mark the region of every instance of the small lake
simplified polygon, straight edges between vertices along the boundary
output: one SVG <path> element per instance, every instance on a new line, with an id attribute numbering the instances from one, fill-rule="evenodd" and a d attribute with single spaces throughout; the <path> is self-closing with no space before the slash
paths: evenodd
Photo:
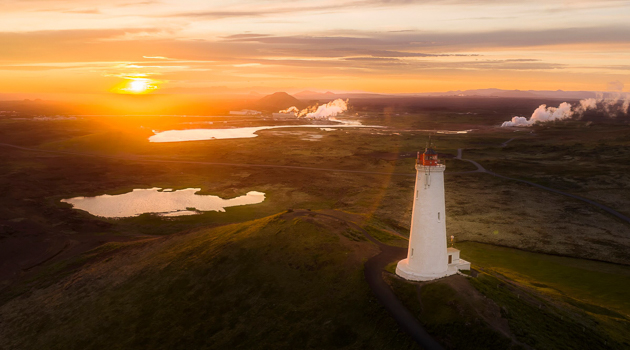
<path id="1" fill-rule="evenodd" d="M 156 132 L 155 135 L 149 137 L 149 141 L 157 143 L 170 142 L 197 141 L 205 140 L 222 139 L 252 138 L 259 136 L 255 133 L 262 130 L 285 128 L 318 128 L 327 131 L 339 128 L 349 128 L 378 127 L 376 126 L 352 125 L 345 124 L 341 125 L 292 125 L 276 126 L 254 127 L 248 127 L 224 129 L 198 129 L 176 130 L 171 130 L 160 132 Z"/>
<path id="2" fill-rule="evenodd" d="M 265 193 L 255 191 L 251 191 L 244 195 L 235 198 L 225 199 L 212 195 L 201 195 L 196 193 L 202 189 L 198 188 L 190 188 L 179 190 L 163 189 L 155 187 L 147 189 L 135 189 L 131 192 L 117 195 L 104 195 L 93 197 L 78 197 L 60 200 L 62 202 L 71 204 L 74 208 L 86 211 L 93 215 L 110 218 L 133 217 L 146 213 L 154 213 L 164 216 L 175 216 L 194 215 L 206 211 L 224 212 L 226 207 L 230 207 L 262 203 L 265 198 Z"/>

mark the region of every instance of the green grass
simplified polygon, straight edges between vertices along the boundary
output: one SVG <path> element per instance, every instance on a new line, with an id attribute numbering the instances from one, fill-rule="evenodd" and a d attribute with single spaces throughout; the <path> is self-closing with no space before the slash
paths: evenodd
<path id="1" fill-rule="evenodd" d="M 476 289 L 501 308 L 501 317 L 507 320 L 511 331 L 519 342 L 537 349 L 613 349 L 630 347 L 630 320 L 626 315 L 628 282 L 630 277 L 630 267 L 600 262 L 542 254 L 472 242 L 462 242 L 456 244 L 463 257 L 484 271 L 478 277 L 467 279 Z M 486 309 L 484 305 L 476 305 L 472 295 L 458 293 L 445 282 L 439 281 L 423 285 L 419 292 L 417 284 L 390 277 L 390 283 L 401 300 L 416 314 L 427 330 L 449 348 L 473 348 L 481 341 L 481 349 L 509 348 L 509 340 L 498 334 L 482 321 L 476 319 L 478 310 Z M 465 344 L 466 339 L 475 339 L 475 345 Z M 389 265 L 388 272 L 396 267 L 393 263 Z M 508 343 L 501 343 L 501 338 Z"/>
<path id="2" fill-rule="evenodd" d="M 379 241 L 388 245 L 400 247 L 408 247 L 408 240 L 373 226 L 366 226 L 365 229 L 370 235 Z"/>
<path id="3" fill-rule="evenodd" d="M 410 338 L 399 331 L 395 323 L 373 297 L 363 277 L 363 261 L 377 252 L 374 245 L 364 240 L 355 240 L 356 233 L 338 225 L 337 220 L 288 214 L 162 238 L 140 247 L 113 254 L 110 259 L 87 265 L 53 285 L 34 290 L 31 294 L 7 302 L 0 306 L 0 337 L 3 341 L 3 349 L 234 349 L 359 349 L 370 348 L 411 349 L 415 346 Z M 103 252 L 110 253 L 109 248 L 103 248 Z"/>
<path id="4" fill-rule="evenodd" d="M 0 305 L 4 304 L 10 300 L 17 297 L 30 295 L 34 290 L 43 289 L 70 275 L 83 266 L 88 263 L 104 259 L 109 259 L 112 254 L 119 251 L 136 246 L 144 245 L 146 241 L 137 241 L 135 242 L 109 242 L 102 245 L 77 256 L 50 264 L 46 265 L 33 276 L 18 282 L 3 290 L 0 294 Z"/>
<path id="5" fill-rule="evenodd" d="M 446 159 L 441 161 L 446 167 L 446 173 L 453 172 L 473 171 L 477 169 L 475 165 L 465 161 L 456 159 Z M 455 155 L 457 154 L 457 150 L 454 150 L 452 154 Z"/>
<path id="6" fill-rule="evenodd" d="M 418 284 L 405 281 L 395 277 L 389 276 L 388 281 L 399 298 L 418 318 L 429 333 L 448 349 L 513 349 L 518 348 L 510 339 L 494 330 L 482 319 L 469 300 L 469 296 L 460 294 L 447 284 L 440 281 L 423 285 L 420 289 Z"/>
<path id="7" fill-rule="evenodd" d="M 630 267 L 621 265 L 542 254 L 472 242 L 456 243 L 457 248 L 461 250 L 462 258 L 471 261 L 473 265 L 491 269 L 521 283 L 526 284 L 544 292 L 579 300 L 584 303 L 603 307 L 630 316 L 630 302 L 627 291 L 630 290 Z"/>
<path id="8" fill-rule="evenodd" d="M 500 280 L 487 274 L 481 274 L 476 278 L 471 279 L 471 283 L 481 292 L 501 307 L 503 317 L 507 318 L 512 331 L 520 341 L 536 349 L 619 349 L 629 347 L 627 333 L 620 333 L 622 337 L 609 335 L 610 330 L 599 326 L 599 322 L 585 315 L 563 308 L 559 308 L 544 300 L 524 293 L 513 287 L 508 287 Z M 621 340 L 624 336 L 626 340 Z"/>
<path id="9" fill-rule="evenodd" d="M 390 273 L 394 274 L 396 273 L 396 269 L 397 267 L 398 261 L 396 261 L 389 264 L 385 267 L 385 271 L 389 272 Z"/>
<path id="10" fill-rule="evenodd" d="M 25 302 L 14 301 L 1 312 L 3 322 L 11 314 L 12 339 L 22 338 L 35 348 L 39 339 L 51 339 L 56 348 L 123 347 L 182 347 L 186 343 L 199 348 L 226 347 L 258 347 L 243 335 L 276 341 L 283 335 L 287 347 L 356 347 L 364 345 L 371 333 L 370 345 L 394 348 L 407 346 L 386 313 L 377 307 L 361 278 L 361 262 L 343 260 L 354 251 L 335 247 L 340 242 L 324 240 L 326 232 L 338 232 L 336 237 L 369 250 L 370 245 L 356 232 L 301 220 L 290 230 L 284 223 L 256 221 L 223 228 L 207 229 L 197 243 L 182 244 L 179 235 L 163 239 L 179 251 L 171 253 L 137 249 L 145 256 L 114 253 L 108 264 L 75 274 L 65 261 L 48 267 L 24 291 Z M 369 222 L 368 231 L 384 243 L 405 247 L 408 242 L 386 232 L 391 229 L 407 235 L 414 177 L 380 176 L 262 168 L 236 168 L 187 164 L 144 163 L 3 149 L 0 160 L 4 172 L 1 176 L 0 218 L 11 234 L 21 234 L 20 227 L 7 220 L 23 217 L 42 234 L 138 234 L 165 235 L 260 218 L 291 208 L 338 209 L 379 218 L 383 223 Z M 320 142 L 307 142 L 296 136 L 264 136 L 248 139 L 149 145 L 146 130 L 180 128 L 183 118 L 95 118 L 71 122 L 58 123 L 4 122 L 0 135 L 5 142 L 52 149 L 113 155 L 120 154 L 212 162 L 278 164 L 413 174 L 413 158 L 389 160 L 371 156 L 377 152 L 397 154 L 422 151 L 429 132 L 403 132 L 400 136 L 374 135 L 368 130 L 325 133 Z M 500 131 L 434 136 L 440 152 L 454 154 L 458 148 L 466 148 L 464 158 L 475 159 L 491 170 L 560 188 L 611 191 L 592 198 L 619 210 L 627 209 L 627 179 L 628 127 L 557 125 L 535 129 L 536 134 Z M 447 175 L 446 190 L 448 209 L 478 212 L 479 218 L 472 215 L 449 216 L 474 238 L 531 249 L 545 237 L 534 232 L 557 236 L 591 226 L 601 230 L 592 240 L 578 240 L 565 250 L 543 243 L 554 252 L 607 259 L 618 253 L 627 261 L 627 242 L 610 240 L 619 229 L 607 216 L 594 220 L 587 215 L 547 215 L 547 209 L 519 217 L 519 225 L 505 212 L 513 210 L 514 198 L 546 203 L 545 193 L 480 175 Z M 594 317 L 613 334 L 627 332 L 627 326 L 616 321 L 630 309 L 623 293 L 630 289 L 626 267 L 459 242 L 463 257 L 562 301 Z M 257 190 L 267 193 L 267 200 L 259 205 L 229 208 L 226 212 L 176 218 L 162 218 L 149 214 L 125 220 L 104 220 L 60 206 L 59 198 L 105 194 L 155 186 L 177 188 L 200 187 L 207 193 L 233 197 L 238 191 Z M 516 111 L 511 106 L 497 114 L 493 108 L 473 110 L 480 115 L 466 116 L 454 110 L 425 112 L 396 117 L 384 114 L 366 117 L 365 123 L 401 128 L 442 129 L 455 124 L 495 125 Z M 463 304 L 446 289 L 434 291 L 429 287 L 423 296 L 437 303 Z M 513 241 L 502 241 L 502 235 L 493 235 L 497 221 L 516 230 Z M 440 319 L 430 320 L 448 332 L 454 313 L 449 309 L 438 312 Z M 470 163 L 447 159 L 447 172 L 473 170 Z M 66 291 L 52 285 L 72 272 Z M 113 339 L 88 338 L 89 334 L 120 333 Z M 536 310 L 526 309 L 527 317 L 521 323 L 536 322 Z M 509 296 L 487 293 L 511 308 Z M 119 312 L 132 329 L 125 329 L 113 312 Z M 229 126 L 246 126 L 248 122 L 229 118 Z M 572 224 L 550 233 L 551 223 Z M 519 137 L 503 149 L 497 146 L 515 135 Z M 356 314 L 363 311 L 375 321 L 368 323 Z M 591 250 L 579 251 L 583 247 L 597 247 L 598 256 Z M 340 318 L 325 308 L 349 315 Z M 314 320 L 304 320 L 304 315 L 319 314 Z M 348 270 L 332 269 L 340 264 Z M 256 243 L 248 246 L 250 235 Z M 517 113 L 532 112 L 529 107 Z"/>

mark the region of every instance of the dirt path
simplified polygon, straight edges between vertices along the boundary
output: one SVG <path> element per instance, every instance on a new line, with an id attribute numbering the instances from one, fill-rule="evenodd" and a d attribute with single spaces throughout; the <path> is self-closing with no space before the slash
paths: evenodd
<path id="1" fill-rule="evenodd" d="M 470 163 L 476 166 L 477 169 L 474 171 L 464 172 L 467 173 L 484 172 L 488 172 L 485 168 L 475 161 L 467 159 L 463 159 L 462 156 L 463 150 L 461 147 L 458 151 L 457 156 L 454 158 L 456 159 L 465 161 Z"/>
<path id="2" fill-rule="evenodd" d="M 499 178 L 523 183 L 548 191 L 579 200 L 594 206 L 630 224 L 630 217 L 624 215 L 611 208 L 586 198 L 551 188 L 530 181 L 504 176 L 493 172 L 486 169 L 475 161 L 468 159 L 463 159 L 462 156 L 463 149 L 459 148 L 456 159 L 466 161 L 476 166 L 478 170 L 467 173 L 486 173 Z"/>
<path id="3" fill-rule="evenodd" d="M 508 143 L 514 140 L 515 139 L 517 138 L 512 138 L 508 140 L 501 144 L 500 147 L 505 148 L 503 147 L 507 147 Z"/>
<path id="4" fill-rule="evenodd" d="M 360 231 L 367 239 L 379 247 L 380 253 L 368 260 L 364 266 L 364 272 L 366 280 L 372 291 L 379 301 L 389 312 L 402 329 L 408 334 L 423 348 L 429 350 L 443 349 L 444 348 L 428 334 L 419 321 L 404 305 L 396 296 L 383 277 L 383 272 L 386 266 L 390 263 L 405 258 L 407 253 L 407 249 L 398 247 L 389 246 L 380 242 L 373 237 L 364 229 L 355 223 L 344 218 L 333 215 L 303 210 L 296 210 L 297 214 L 302 216 L 313 215 L 323 216 L 341 221 L 353 228 Z"/>

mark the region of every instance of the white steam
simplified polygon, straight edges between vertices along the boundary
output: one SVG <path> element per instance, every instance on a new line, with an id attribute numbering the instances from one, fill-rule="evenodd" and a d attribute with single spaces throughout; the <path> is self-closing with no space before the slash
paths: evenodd
<path id="1" fill-rule="evenodd" d="M 334 117 L 343 112 L 347 110 L 347 102 L 341 99 L 337 99 L 324 105 L 319 106 L 316 111 L 306 114 L 306 118 L 319 119 L 327 119 L 331 117 Z"/>
<path id="2" fill-rule="evenodd" d="M 531 126 L 539 122 L 546 122 L 556 120 L 561 120 L 574 117 L 581 118 L 590 113 L 601 113 L 608 116 L 608 118 L 614 118 L 621 115 L 628 116 L 630 105 L 630 99 L 621 95 L 611 98 L 605 98 L 601 96 L 597 98 L 590 98 L 581 100 L 574 107 L 570 104 L 566 102 L 561 103 L 558 107 L 548 107 L 544 104 L 539 106 L 533 113 L 529 119 L 521 116 L 515 116 L 510 121 L 506 121 L 502 123 L 501 127 L 524 127 Z"/>
<path id="3" fill-rule="evenodd" d="M 292 113 L 296 115 L 299 113 L 299 109 L 297 107 L 293 106 L 289 108 L 284 110 L 279 111 L 279 113 L 286 114 L 290 114 Z"/>
<path id="4" fill-rule="evenodd" d="M 308 107 L 304 109 L 300 110 L 294 106 L 287 109 L 279 111 L 279 113 L 288 114 L 292 113 L 300 118 L 302 117 L 312 119 L 329 119 L 334 117 L 341 113 L 347 111 L 347 106 L 348 100 L 337 99 L 324 105 Z"/>
<path id="5" fill-rule="evenodd" d="M 544 104 L 539 106 L 532 115 L 529 120 L 527 118 L 518 116 L 513 117 L 511 121 L 507 121 L 502 124 L 502 127 L 519 126 L 530 126 L 538 122 L 544 122 L 554 120 L 560 120 L 568 118 L 572 116 L 571 106 L 568 102 L 563 102 L 557 107 L 548 107 Z"/>

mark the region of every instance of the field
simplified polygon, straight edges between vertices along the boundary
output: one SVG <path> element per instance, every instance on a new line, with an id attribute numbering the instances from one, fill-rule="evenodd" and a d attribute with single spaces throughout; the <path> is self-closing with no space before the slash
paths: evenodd
<path id="1" fill-rule="evenodd" d="M 500 123 L 515 114 L 527 115 L 541 103 L 557 105 L 559 101 L 492 99 L 429 99 L 416 101 L 404 100 L 356 101 L 345 119 L 376 127 L 328 131 L 315 128 L 262 130 L 256 138 L 172 143 L 148 143 L 153 130 L 276 125 L 271 118 L 210 116 L 184 117 L 80 117 L 75 119 L 37 120 L 30 116 L 0 119 L 0 142 L 21 148 L 0 145 L 0 266 L 0 318 L 20 335 L 10 349 L 36 331 L 46 335 L 23 343 L 34 349 L 49 341 L 64 349 L 71 325 L 61 309 L 86 296 L 87 300 L 68 315 L 84 320 L 84 338 L 101 331 L 92 312 L 103 312 L 110 331 L 137 321 L 140 335 L 120 347 L 155 346 L 149 332 L 158 332 L 170 317 L 185 319 L 180 310 L 166 307 L 164 316 L 149 310 L 155 305 L 179 298 L 177 306 L 187 310 L 208 291 L 205 318 L 225 315 L 207 328 L 194 330 L 192 317 L 188 339 L 212 339 L 209 330 L 216 330 L 215 346 L 255 347 L 254 343 L 240 343 L 243 333 L 258 332 L 253 339 L 275 341 L 283 334 L 303 334 L 297 344 L 315 348 L 339 346 L 359 348 L 371 339 L 386 348 L 408 348 L 413 346 L 382 308 L 376 306 L 362 277 L 362 263 L 376 253 L 375 247 L 328 222 L 277 223 L 279 213 L 300 209 L 346 212 L 383 243 L 405 247 L 410 223 L 416 152 L 424 149 L 430 134 L 446 166 L 447 231 L 455 236 L 464 256 L 483 273 L 470 287 L 507 307 L 516 307 L 511 296 L 492 294 L 488 287 L 498 279 L 554 304 L 607 326 L 588 328 L 599 338 L 624 344 L 630 308 L 623 296 L 630 266 L 630 224 L 587 203 L 487 173 L 471 173 L 476 167 L 454 156 L 463 148 L 463 158 L 474 160 L 495 173 L 536 183 L 594 200 L 629 216 L 630 133 L 626 124 L 570 122 L 544 125 L 525 130 L 499 129 Z M 137 188 L 199 188 L 203 193 L 232 198 L 254 190 L 267 194 L 264 203 L 189 216 L 167 218 L 148 213 L 135 218 L 109 219 L 92 216 L 59 201 L 65 198 L 125 193 Z M 323 259 L 322 272 L 308 288 L 349 302 L 335 304 L 305 291 L 298 281 L 312 272 L 312 259 Z M 532 345 L 531 339 L 510 332 L 501 326 L 485 327 L 489 340 L 496 331 L 506 336 L 491 347 Z M 29 307 L 34 300 L 50 309 L 49 316 L 62 321 L 57 329 Z M 369 339 L 374 323 L 365 322 L 356 311 L 364 309 L 386 325 Z M 280 289 L 258 289 L 268 276 L 288 276 Z M 117 310 L 125 305 L 139 305 L 118 322 L 108 305 Z M 326 323 L 332 312 L 342 306 L 349 318 Z M 215 236 L 226 242 L 241 236 L 239 243 L 204 247 Z M 97 339 L 92 343 L 75 342 L 72 346 L 102 348 L 106 339 Z M 333 291 L 322 289 L 329 278 L 345 280 Z M 280 319 L 277 331 L 265 328 L 263 319 Z M 257 260 L 279 262 L 268 270 L 255 265 Z M 280 309 L 257 307 L 256 300 L 265 300 L 265 305 L 285 305 Z M 129 272 L 119 279 L 107 275 L 119 270 Z M 245 278 L 247 267 L 257 267 L 255 275 Z M 437 133 L 441 131 L 473 130 L 464 134 Z M 242 328 L 246 319 L 259 320 L 249 328 Z M 161 283 L 157 282 L 163 270 L 171 277 Z M 246 300 L 250 308 L 241 310 L 237 300 Z M 318 329 L 322 334 L 306 334 L 306 329 Z M 296 246 L 282 246 L 297 237 Z M 231 264 L 219 266 L 228 254 Z M 64 284 L 73 292 L 63 297 Z M 174 338 L 159 341 L 174 346 Z M 18 325 L 33 321 L 31 329 Z M 302 119 L 281 124 L 303 124 Z M 426 324 L 440 322 L 420 317 Z M 184 277 L 175 273 L 190 268 Z M 107 304 L 122 298 L 121 304 Z"/>

